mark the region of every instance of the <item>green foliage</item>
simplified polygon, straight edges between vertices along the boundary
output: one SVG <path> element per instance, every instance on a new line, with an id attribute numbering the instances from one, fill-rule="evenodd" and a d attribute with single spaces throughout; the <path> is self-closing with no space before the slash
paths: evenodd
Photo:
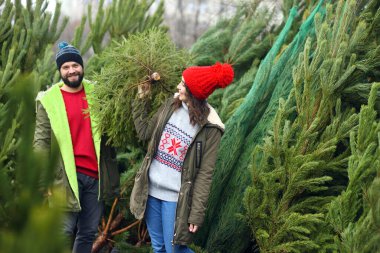
<path id="1" fill-rule="evenodd" d="M 220 111 L 219 115 L 223 121 L 227 121 L 231 117 L 235 111 L 240 106 L 243 101 L 245 96 L 249 91 L 253 82 L 258 69 L 258 63 L 259 65 L 258 59 L 246 73 L 233 85 L 228 86 L 222 94 L 220 100 Z"/>
<path id="2" fill-rule="evenodd" d="M 205 64 L 212 64 L 218 61 L 231 63 L 233 65 L 235 74 L 234 78 L 235 84 L 230 86 L 224 90 L 220 89 L 215 92 L 209 97 L 208 102 L 214 106 L 223 116 L 223 120 L 227 120 L 226 116 L 231 116 L 233 111 L 235 111 L 249 90 L 248 84 L 252 84 L 257 68 L 258 63 L 263 59 L 271 47 L 276 35 L 280 30 L 269 25 L 273 15 L 266 9 L 259 9 L 258 7 L 262 0 L 256 0 L 251 3 L 246 3 L 240 6 L 235 15 L 227 25 L 227 28 L 217 26 L 211 30 L 218 28 L 221 33 L 222 38 L 215 38 L 207 33 L 199 39 L 191 51 L 196 54 L 195 61 L 199 65 L 199 60 L 209 57 L 211 52 L 219 52 L 220 56 L 209 59 Z M 224 43 L 223 48 L 218 40 Z M 231 92 L 234 90 L 239 90 L 239 92 Z M 203 51 L 208 49 L 208 53 Z M 247 76 L 249 72 L 252 76 Z M 233 103 L 227 103 L 229 101 Z"/>
<path id="3" fill-rule="evenodd" d="M 129 244 L 125 242 L 126 240 L 122 238 L 116 238 L 117 243 L 115 245 L 118 251 L 116 252 L 124 252 L 143 253 L 151 253 L 151 247 L 150 245 L 138 246 L 134 246 Z"/>
<path id="4" fill-rule="evenodd" d="M 131 34 L 139 33 L 153 28 L 159 28 L 165 31 L 168 29 L 162 26 L 164 13 L 164 1 L 161 0 L 158 4 L 157 8 L 154 12 L 150 12 L 152 4 L 156 1 L 152 0 L 132 1 L 117 0 L 112 2 L 110 7 L 111 11 L 110 13 L 111 17 L 111 25 L 109 31 L 111 38 L 119 40 L 123 37 L 127 37 Z"/>
<path id="5" fill-rule="evenodd" d="M 204 250 L 200 247 L 195 245 L 196 244 L 192 244 L 188 246 L 190 247 L 189 248 L 195 252 L 196 253 L 208 253 L 208 252 Z M 214 252 L 217 253 L 221 253 L 219 252 Z"/>
<path id="6" fill-rule="evenodd" d="M 223 20 L 219 21 L 216 25 L 205 32 L 190 49 L 191 54 L 194 55 L 193 65 L 204 65 L 209 65 L 213 64 L 217 61 L 224 62 L 224 56 L 231 42 L 232 34 L 237 22 L 236 17 L 232 20 Z"/>
<path id="7" fill-rule="evenodd" d="M 180 76 L 190 56 L 184 51 L 177 50 L 175 46 L 164 32 L 155 29 L 136 35 L 130 36 L 128 40 L 124 40 L 120 43 L 116 43 L 101 55 L 101 61 L 106 63 L 101 72 L 94 75 L 94 79 L 97 83 L 97 88 L 94 95 L 94 104 L 91 108 L 98 117 L 99 130 L 103 133 L 107 134 L 111 143 L 118 147 L 124 147 L 128 145 L 136 145 L 137 141 L 131 114 L 131 104 L 137 92 L 137 85 L 148 80 L 146 78 L 156 71 L 160 75 L 161 79 L 152 85 L 152 100 L 153 112 L 157 109 L 168 96 L 172 96 L 175 90 L 176 85 L 180 80 Z"/>
<path id="8" fill-rule="evenodd" d="M 151 9 L 154 0 L 135 0 L 131 1 L 127 0 L 117 0 L 111 1 L 108 5 L 104 6 L 104 0 L 100 0 L 97 7 L 96 15 L 93 19 L 93 12 L 91 3 L 87 7 L 87 15 L 82 16 L 81 24 L 76 28 L 72 44 L 80 49 L 83 56 L 91 47 L 95 54 L 99 54 L 108 46 L 110 41 L 115 40 L 120 41 L 123 37 L 126 38 L 130 35 L 154 28 L 159 28 L 166 32 L 166 28 L 162 26 L 164 11 L 164 2 L 161 0 L 154 12 Z M 83 37 L 87 21 L 90 30 L 85 39 Z M 90 67 L 95 69 L 95 65 Z M 105 38 L 109 35 L 109 39 Z"/>
<path id="9" fill-rule="evenodd" d="M 117 159 L 118 161 L 124 165 L 124 167 L 129 168 L 125 172 L 121 174 L 121 178 L 120 180 L 122 188 L 121 189 L 121 195 L 125 196 L 128 200 L 130 195 L 133 187 L 135 175 L 137 171 L 140 167 L 142 161 L 145 154 L 143 150 L 141 148 L 133 146 L 134 145 L 128 145 L 125 152 L 121 153 L 118 154 Z"/>
<path id="10" fill-rule="evenodd" d="M 51 72 L 51 64 L 46 65 L 40 61 L 43 57 L 47 58 L 51 55 L 46 54 L 49 44 L 56 40 L 63 28 L 67 24 L 67 20 L 63 19 L 59 29 L 57 24 L 60 13 L 60 4 L 57 4 L 53 17 L 50 13 L 45 12 L 47 5 L 47 1 L 38 1 L 33 5 L 29 0 L 25 8 L 19 1 L 12 2 L 8 0 L 0 3 L 2 14 L 0 18 L 0 27 L 1 25 L 0 38 L 1 53 L 0 62 L 0 114 L 2 117 L 1 121 L 6 121 L 6 131 L 1 134 L 1 141 L 0 162 L 7 164 L 8 171 L 14 171 L 16 157 L 15 152 L 19 141 L 18 130 L 22 116 L 14 111 L 12 120 L 6 120 L 5 115 L 10 106 L 10 94 L 5 92 L 10 90 L 21 72 L 32 71 L 37 60 L 37 65 L 36 69 L 37 74 L 37 78 L 33 80 L 34 85 L 29 86 L 34 89 L 31 94 L 36 94 L 39 89 L 41 84 Z"/>
<path id="11" fill-rule="evenodd" d="M 244 73 L 248 66 L 249 67 L 254 59 L 262 59 L 270 49 L 271 45 L 271 40 L 273 41 L 273 36 L 269 36 L 270 28 L 268 24 L 273 15 L 266 10 L 257 10 L 258 3 L 256 3 L 253 10 L 246 14 L 246 18 L 243 19 L 239 25 L 235 35 L 233 37 L 225 58 L 229 62 L 233 63 L 236 71 L 241 71 Z"/>
<path id="12" fill-rule="evenodd" d="M 61 214 L 57 209 L 49 208 L 46 204 L 46 200 L 41 190 L 50 185 L 53 179 L 53 175 L 54 171 L 50 169 L 56 160 L 43 159 L 41 154 L 33 152 L 32 142 L 33 142 L 33 128 L 30 123 L 34 121 L 34 103 L 35 79 L 30 77 L 19 79 L 9 86 L 13 87 L 8 89 L 5 95 L 8 99 L 6 107 L 1 108 L 2 118 L 0 122 L 0 137 L 7 136 L 10 130 L 15 128 L 14 121 L 19 122 L 17 144 L 14 148 L 15 140 L 2 143 L 5 150 L 9 150 L 7 143 L 13 146 L 12 151 L 17 158 L 14 166 L 14 170 L 10 170 L 9 165 L 9 158 L 2 153 L 0 167 L 0 252 L 8 253 L 15 252 L 66 252 L 63 239 L 60 228 L 61 220 Z"/>
<path id="13" fill-rule="evenodd" d="M 346 185 L 347 166 L 349 179 L 353 179 L 352 187 L 348 187 L 343 195 L 337 198 L 330 207 L 330 219 L 336 231 L 341 231 L 353 219 L 358 216 L 361 209 L 360 189 L 372 179 L 378 167 L 376 145 L 378 145 L 378 129 L 373 122 L 376 114 L 373 110 L 369 113 L 362 112 L 365 116 L 360 116 L 359 125 L 364 124 L 358 131 L 359 140 L 355 141 L 355 131 L 358 121 L 358 116 L 349 104 L 343 104 L 341 98 L 343 90 L 351 84 L 351 78 L 357 66 L 364 63 L 357 56 L 364 41 L 371 44 L 368 29 L 362 21 L 354 19 L 356 1 L 340 1 L 335 8 L 328 4 L 326 21 L 321 23 L 320 18 L 316 19 L 317 44 L 314 50 L 310 39 L 306 43 L 305 48 L 293 70 L 293 89 L 286 102 L 282 101 L 273 121 L 272 129 L 264 140 L 264 144 L 257 147 L 251 163 L 252 177 L 252 186 L 248 187 L 245 193 L 244 202 L 246 213 L 242 218 L 246 220 L 255 236 L 261 252 L 322 252 L 340 249 L 340 252 L 356 252 L 335 245 L 329 224 L 325 220 L 328 204 Z M 377 91 L 373 91 L 370 103 L 373 108 Z M 373 67 L 369 60 L 364 66 L 370 71 Z M 374 46 L 369 46 L 363 55 L 373 51 Z M 364 239 L 356 232 L 357 242 Z M 361 78 L 365 77 L 365 73 L 361 72 Z M 375 242 L 372 247 L 379 247 Z M 372 165 L 372 170 L 367 168 Z M 366 141 L 371 140 L 372 144 Z"/>
<path id="14" fill-rule="evenodd" d="M 380 39 L 378 35 L 380 31 L 380 11 L 379 9 L 380 3 L 376 1 L 370 1 L 360 15 L 361 24 L 358 27 L 355 33 L 355 37 L 360 37 L 364 34 L 367 39 L 361 41 L 361 43 L 355 46 L 356 54 L 358 60 L 353 69 L 346 81 L 343 92 L 343 98 L 345 102 L 352 104 L 359 109 L 361 104 L 366 103 L 369 97 L 369 94 L 371 87 L 368 82 L 380 82 L 380 43 Z M 375 107 L 377 111 L 380 111 L 380 102 L 376 101 Z M 380 94 L 379 90 L 377 94 Z"/>
<path id="15" fill-rule="evenodd" d="M 43 57 L 47 58 L 45 53 L 48 45 L 56 40 L 67 23 L 67 19 L 63 19 L 59 27 L 60 4 L 57 5 L 53 16 L 46 11 L 47 1 L 38 0 L 33 4 L 28 0 L 25 8 L 19 1 L 12 2 L 8 0 L 0 3 L 1 10 L 0 24 L 1 28 L 0 35 L 1 56 L 0 61 L 0 198 L 0 252 L 63 252 L 64 250 L 58 227 L 60 223 L 60 213 L 56 210 L 47 208 L 41 189 L 46 188 L 52 180 L 51 168 L 53 161 L 42 159 L 41 155 L 33 153 L 32 143 L 34 124 L 34 97 L 41 86 L 41 82 L 47 76 L 45 71 L 50 71 L 50 66 L 39 62 Z M 37 60 L 37 78 L 31 77 L 20 79 L 21 73 L 32 71 Z"/>
<path id="16" fill-rule="evenodd" d="M 243 223 L 236 218 L 236 214 L 242 210 L 241 196 L 249 183 L 249 173 L 247 169 L 253 148 L 262 139 L 249 135 L 266 110 L 269 103 L 276 107 L 279 97 L 287 95 L 291 85 L 290 73 L 284 70 L 290 68 L 297 58 L 298 52 L 302 50 L 304 42 L 313 24 L 314 15 L 319 9 L 314 12 L 302 26 L 301 31 L 294 39 L 292 43 L 282 52 L 278 60 L 277 57 L 290 30 L 297 11 L 292 9 L 290 17 L 271 49 L 259 66 L 252 86 L 242 102 L 227 122 L 225 134 L 222 139 L 218 155 L 209 201 L 209 208 L 206 214 L 205 227 L 206 237 L 202 232 L 201 236 L 207 238 L 207 251 L 225 250 L 238 248 L 242 250 L 248 246 L 249 229 Z M 237 233 L 242 240 L 235 240 Z M 273 92 L 277 86 L 279 90 L 277 94 Z M 262 127 L 260 131 L 267 132 Z"/>
<path id="17" fill-rule="evenodd" d="M 0 4 L 2 10 L 0 20 L 0 46 L 1 50 L 0 67 L 0 90 L 14 81 L 20 73 L 24 71 L 33 71 L 36 60 L 43 58 L 47 47 L 50 43 L 54 43 L 57 39 L 68 22 L 67 17 L 62 20 L 60 25 L 58 25 L 61 4 L 57 4 L 53 15 L 45 11 L 48 4 L 46 0 L 37 0 L 34 5 L 28 0 L 26 7 L 22 6 L 19 0 L 12 2 L 8 0 Z"/>
<path id="18" fill-rule="evenodd" d="M 374 107 L 380 83 L 373 85 L 370 98 L 367 105 L 362 107 L 359 117 L 359 123 L 357 131 L 352 131 L 350 137 L 351 151 L 351 155 L 348 162 L 348 169 L 347 169 L 349 181 L 346 189 L 335 199 L 330 203 L 328 215 L 328 221 L 332 226 L 336 235 L 335 240 L 336 248 L 341 252 L 376 252 L 380 250 L 379 235 L 379 223 L 376 219 L 379 206 L 379 199 L 376 199 L 380 193 L 378 181 L 380 161 L 379 134 L 380 128 L 380 124 L 376 118 L 377 114 Z M 377 174 L 377 178 L 374 179 Z"/>
<path id="19" fill-rule="evenodd" d="M 269 25 L 272 14 L 266 9 L 259 9 L 258 7 L 262 0 L 257 0 L 250 2 L 242 2 L 235 15 L 229 20 L 221 20 L 216 25 L 205 32 L 192 47 L 190 51 L 194 56 L 193 64 L 198 65 L 209 65 L 213 64 L 217 61 L 224 62 L 228 62 L 234 65 L 235 73 L 235 80 L 240 78 L 250 67 L 255 59 L 262 59 L 271 47 L 271 41 L 273 41 L 273 37 L 271 33 L 271 26 Z"/>
<path id="20" fill-rule="evenodd" d="M 27 71 L 33 70 L 36 59 L 43 58 L 47 45 L 54 43 L 59 37 L 68 22 L 68 18 L 64 16 L 63 20 L 60 20 L 61 9 L 61 3 L 57 3 L 54 14 L 47 12 L 46 9 L 48 5 L 48 1 L 44 0 L 37 0 L 33 5 L 31 1 L 27 1 L 27 7 L 22 9 L 23 19 L 24 24 L 20 28 L 25 29 L 27 34 L 27 39 L 30 35 L 30 44 L 24 47 L 27 49 L 25 60 L 23 58 L 24 66 L 23 70 L 29 70 Z"/>
<path id="21" fill-rule="evenodd" d="M 223 120 L 227 120 L 240 105 L 248 91 L 248 83 L 252 84 L 257 70 L 257 66 L 264 58 L 272 46 L 284 24 L 278 25 L 271 22 L 273 14 L 266 9 L 258 6 L 263 2 L 260 0 L 253 1 L 247 1 L 240 5 L 234 17 L 230 20 L 222 20 L 218 24 L 207 31 L 192 47 L 191 51 L 195 56 L 194 63 L 198 65 L 203 65 L 212 64 L 216 61 L 225 61 L 233 64 L 235 71 L 235 82 L 229 89 L 216 91 L 209 97 L 208 102 L 211 104 L 221 113 Z M 294 19 L 291 30 L 289 30 L 283 46 L 290 42 L 297 32 L 302 21 L 301 14 L 306 18 L 314 7 L 316 1 L 284 1 L 283 15 L 288 18 L 290 7 L 295 5 L 299 5 L 298 16 L 292 18 Z M 245 92 L 232 92 L 232 90 L 242 90 Z M 251 72 L 251 77 L 248 76 L 248 72 Z"/>

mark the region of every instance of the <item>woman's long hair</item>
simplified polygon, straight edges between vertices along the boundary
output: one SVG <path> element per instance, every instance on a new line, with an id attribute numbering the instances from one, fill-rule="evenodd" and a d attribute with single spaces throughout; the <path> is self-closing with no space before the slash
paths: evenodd
<path id="1" fill-rule="evenodd" d="M 197 124 L 201 125 L 206 122 L 208 116 L 210 112 L 210 109 L 208 105 L 206 100 L 200 100 L 194 97 L 191 93 L 186 85 L 185 84 L 187 100 L 187 104 L 189 111 L 190 122 L 193 126 Z M 179 97 L 180 96 L 176 97 L 174 103 L 175 109 L 177 109 L 181 107 L 182 106 L 182 102 L 179 98 Z"/>

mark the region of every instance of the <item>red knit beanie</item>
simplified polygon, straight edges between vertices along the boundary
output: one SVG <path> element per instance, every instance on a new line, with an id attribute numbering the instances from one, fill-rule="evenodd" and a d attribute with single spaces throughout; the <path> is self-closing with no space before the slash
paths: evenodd
<path id="1" fill-rule="evenodd" d="M 230 84 L 233 80 L 234 76 L 234 72 L 232 66 L 226 63 L 222 64 L 218 62 L 211 66 L 196 66 L 190 67 L 184 70 L 182 75 L 184 79 L 186 85 L 194 97 L 198 99 L 203 100 L 213 93 L 216 88 L 224 88 Z"/>

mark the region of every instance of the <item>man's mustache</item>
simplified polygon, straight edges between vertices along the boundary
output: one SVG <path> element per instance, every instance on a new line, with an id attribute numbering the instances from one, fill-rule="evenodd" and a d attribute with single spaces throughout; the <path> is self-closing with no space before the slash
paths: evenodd
<path id="1" fill-rule="evenodd" d="M 68 74 L 67 77 L 69 77 L 76 76 L 82 74 L 78 72 L 74 72 L 76 73 Z"/>

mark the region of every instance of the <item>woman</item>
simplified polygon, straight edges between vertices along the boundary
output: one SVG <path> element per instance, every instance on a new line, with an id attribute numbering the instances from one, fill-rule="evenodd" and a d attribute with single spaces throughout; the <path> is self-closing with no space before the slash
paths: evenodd
<path id="1" fill-rule="evenodd" d="M 153 117 L 149 120 L 149 88 L 139 87 L 139 96 L 133 104 L 133 117 L 137 133 L 141 140 L 150 140 L 147 153 L 140 169 L 137 173 L 130 200 L 130 209 L 137 219 L 145 218 L 151 239 L 154 252 L 193 252 L 186 246 L 192 241 L 192 234 L 196 232 L 203 223 L 208 196 L 219 143 L 224 130 L 224 126 L 216 112 L 206 101 L 207 97 L 217 88 L 224 88 L 232 82 L 234 74 L 232 67 L 228 64 L 217 63 L 212 66 L 195 66 L 187 68 L 183 73 L 182 80 L 178 85 L 178 94 L 164 103 Z"/>

